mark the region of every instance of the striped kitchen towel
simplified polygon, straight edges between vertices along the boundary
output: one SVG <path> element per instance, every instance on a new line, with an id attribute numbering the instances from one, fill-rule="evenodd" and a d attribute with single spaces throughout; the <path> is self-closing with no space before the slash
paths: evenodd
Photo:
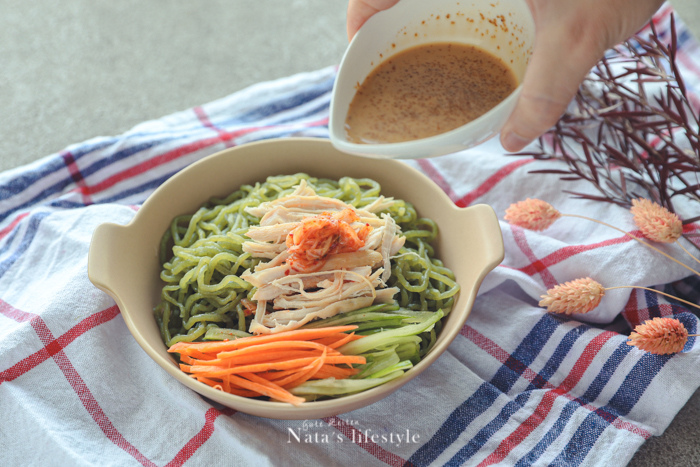
<path id="1" fill-rule="evenodd" d="M 699 282 L 685 269 L 609 228 L 579 219 L 563 218 L 545 232 L 530 232 L 501 221 L 506 251 L 505 261 L 486 278 L 467 323 L 448 351 L 420 376 L 389 397 L 369 407 L 322 420 L 280 421 L 257 418 L 212 404 L 172 379 L 143 352 L 129 333 L 114 302 L 87 280 L 87 255 L 93 229 L 103 222 L 128 223 L 148 195 L 165 180 L 191 163 L 224 148 L 266 138 L 304 136 L 327 137 L 329 98 L 337 69 L 332 67 L 253 86 L 217 101 L 136 126 L 120 136 L 95 138 L 0 176 L 0 465 L 322 465 L 541 465 L 602 466 L 626 464 L 647 438 L 661 434 L 700 384 L 700 348 L 691 337 L 683 352 L 670 356 L 651 355 L 626 344 L 630 326 L 655 316 L 676 316 L 695 334 L 699 323 L 692 311 L 651 291 L 611 290 L 600 307 L 583 316 L 567 317 L 546 313 L 536 302 L 550 286 L 590 275 L 603 284 L 655 286 L 698 303 Z M 558 166 L 556 162 L 506 156 L 495 139 L 477 148 L 434 159 L 407 162 L 424 172 L 445 190 L 457 205 L 490 204 L 500 217 L 510 204 L 529 197 L 546 200 L 562 211 L 591 216 L 633 233 L 636 229 L 627 210 L 603 203 L 573 199 L 562 190 L 587 191 L 588 187 L 530 171 Z M 678 24 L 678 60 L 690 94 L 696 103 L 700 94 L 700 46 L 682 25 Z M 660 37 L 667 34 L 672 7 L 665 5 L 655 18 Z M 686 227 L 690 233 L 700 228 L 694 224 Z"/>

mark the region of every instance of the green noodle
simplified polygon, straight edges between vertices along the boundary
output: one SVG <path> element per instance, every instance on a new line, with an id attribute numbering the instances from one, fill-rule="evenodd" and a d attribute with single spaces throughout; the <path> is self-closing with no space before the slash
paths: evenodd
<path id="1" fill-rule="evenodd" d="M 260 260 L 243 252 L 242 244 L 247 240 L 246 231 L 260 220 L 245 212 L 245 208 L 291 194 L 303 178 L 321 196 L 337 198 L 357 208 L 369 205 L 380 197 L 380 186 L 375 180 L 344 177 L 339 180 L 319 179 L 301 174 L 269 177 L 265 182 L 243 186 L 224 198 L 213 198 L 193 214 L 177 216 L 163 236 L 160 246 L 161 279 L 165 283 L 155 313 L 164 342 L 169 346 L 181 341 L 191 341 L 245 335 L 252 318 L 250 314 L 246 315 L 242 300 L 251 298 L 255 291 L 251 285 L 239 277 L 242 272 L 256 266 Z M 404 309 L 416 311 L 441 311 L 446 315 L 452 307 L 459 289 L 452 272 L 437 259 L 432 244 L 438 234 L 438 228 L 434 221 L 426 218 L 419 218 L 413 206 L 404 200 L 396 200 L 387 211 L 400 227 L 407 241 L 392 261 L 392 274 L 387 285 L 399 287 L 400 292 L 396 297 L 397 305 Z M 425 347 L 432 345 L 441 326 L 438 322 L 434 329 L 421 335 Z"/>

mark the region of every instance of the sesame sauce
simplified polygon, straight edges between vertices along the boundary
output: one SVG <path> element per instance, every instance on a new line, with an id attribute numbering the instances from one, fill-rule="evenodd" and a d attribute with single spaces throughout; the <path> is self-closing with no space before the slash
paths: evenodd
<path id="1" fill-rule="evenodd" d="M 487 112 L 508 96 L 517 86 L 517 80 L 511 69 L 499 58 L 476 46 L 448 42 L 419 45 L 398 53 L 378 65 L 358 88 L 351 103 L 345 123 L 348 139 L 356 143 L 394 143 L 429 137 L 452 130 L 473 120 Z"/>

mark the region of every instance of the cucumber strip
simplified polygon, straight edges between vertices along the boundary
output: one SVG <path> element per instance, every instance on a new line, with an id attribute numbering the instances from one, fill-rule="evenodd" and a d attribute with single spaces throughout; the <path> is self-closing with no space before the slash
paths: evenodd
<path id="1" fill-rule="evenodd" d="M 442 309 L 428 314 L 431 315 L 421 323 L 408 325 L 398 328 L 391 329 L 368 335 L 362 338 L 348 343 L 340 347 L 338 350 L 345 355 L 358 355 L 370 350 L 389 346 L 395 343 L 397 338 L 412 336 L 431 330 L 435 323 L 443 317 Z"/>
<path id="2" fill-rule="evenodd" d="M 319 380 L 308 381 L 289 390 L 293 394 L 300 396 L 313 395 L 335 396 L 351 394 L 369 389 L 386 383 L 403 375 L 405 371 L 399 370 L 380 378 L 350 379 L 337 380 L 334 378 L 330 378 Z"/>

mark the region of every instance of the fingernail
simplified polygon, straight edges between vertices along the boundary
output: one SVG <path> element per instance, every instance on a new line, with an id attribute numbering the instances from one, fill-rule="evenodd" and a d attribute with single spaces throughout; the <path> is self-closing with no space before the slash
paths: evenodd
<path id="1" fill-rule="evenodd" d="M 521 150 L 532 141 L 524 138 L 516 133 L 511 131 L 503 135 L 501 139 L 501 143 L 504 148 L 505 149 L 510 152 L 516 152 Z"/>

